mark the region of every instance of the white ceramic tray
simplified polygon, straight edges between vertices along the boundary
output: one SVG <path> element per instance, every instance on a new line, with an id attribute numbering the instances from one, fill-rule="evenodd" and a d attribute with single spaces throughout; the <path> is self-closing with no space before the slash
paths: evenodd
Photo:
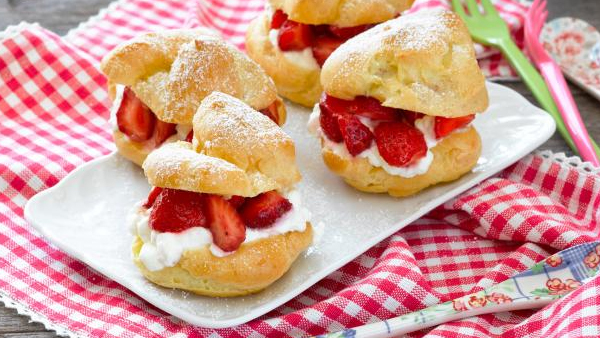
<path id="1" fill-rule="evenodd" d="M 503 169 L 538 147 L 553 134 L 555 127 L 553 120 L 543 111 L 533 106 L 515 91 L 489 82 L 490 109 L 477 118 L 475 124 L 482 138 L 483 146 L 482 155 L 475 169 L 456 182 L 436 186 L 409 198 L 397 199 L 382 195 L 360 193 L 347 186 L 337 177 L 327 170 L 321 159 L 317 140 L 310 136 L 305 127 L 308 117 L 308 109 L 289 105 L 289 120 L 284 129 L 296 140 L 297 160 L 304 179 L 299 186 L 307 208 L 312 211 L 316 234 L 314 245 L 298 259 L 286 275 L 263 292 L 250 296 L 227 299 L 209 298 L 155 286 L 144 279 L 131 261 L 130 248 L 132 238 L 125 223 L 126 215 L 136 202 L 146 197 L 149 187 L 142 171 L 116 154 L 112 154 L 92 161 L 75 170 L 55 186 L 34 196 L 26 205 L 25 218 L 49 240 L 61 249 L 126 287 L 157 307 L 192 324 L 213 328 L 228 327 L 244 323 L 266 313 L 289 300 L 379 242 L 409 224 L 437 206 Z"/>

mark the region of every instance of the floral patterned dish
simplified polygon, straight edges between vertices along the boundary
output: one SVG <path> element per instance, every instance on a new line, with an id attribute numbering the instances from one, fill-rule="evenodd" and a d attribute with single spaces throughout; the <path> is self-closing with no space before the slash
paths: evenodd
<path id="1" fill-rule="evenodd" d="M 545 48 L 560 66 L 562 70 L 568 78 L 595 97 L 600 101 L 600 33 L 592 26 L 583 20 L 567 17 L 555 19 L 547 23 L 543 29 L 540 37 Z"/>
<path id="2" fill-rule="evenodd" d="M 320 338 L 339 338 L 394 337 L 447 322 L 487 313 L 537 308 L 544 306 L 566 295 L 579 287 L 588 280 L 597 275 L 600 268 L 600 242 L 589 242 L 561 251 L 536 264 L 531 268 L 487 289 L 450 301 L 388 320 L 334 333 L 316 336 Z"/>

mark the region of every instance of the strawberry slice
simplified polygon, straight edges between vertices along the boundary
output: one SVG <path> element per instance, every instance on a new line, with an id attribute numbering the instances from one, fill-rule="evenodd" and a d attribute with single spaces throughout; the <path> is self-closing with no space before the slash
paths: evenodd
<path id="1" fill-rule="evenodd" d="M 361 153 L 370 147 L 373 139 L 373 135 L 369 128 L 362 123 L 361 122 L 356 115 L 340 115 L 339 120 L 338 120 L 341 132 L 343 136 L 346 147 L 351 155 L 355 156 Z"/>
<path id="2" fill-rule="evenodd" d="M 474 120 L 475 116 L 474 114 L 455 118 L 448 118 L 436 116 L 435 119 L 435 127 L 434 125 L 435 134 L 437 139 L 447 136 L 455 130 L 464 127 Z"/>
<path id="3" fill-rule="evenodd" d="M 240 216 L 232 205 L 226 200 L 220 196 L 216 195 L 206 195 L 206 211 L 207 209 L 209 227 L 212 234 L 214 243 L 221 249 L 226 252 L 235 251 L 244 242 L 246 229 Z"/>
<path id="4" fill-rule="evenodd" d="M 425 115 L 424 114 L 412 111 L 409 111 L 407 110 L 403 112 L 405 121 L 412 126 L 414 126 L 416 120 L 421 118 Z"/>
<path id="5" fill-rule="evenodd" d="M 329 26 L 329 31 L 335 36 L 341 39 L 346 40 L 355 36 L 369 29 L 375 25 L 369 24 L 364 25 L 349 27 L 341 27 L 333 25 Z"/>
<path id="6" fill-rule="evenodd" d="M 145 203 L 142 205 L 147 209 L 148 209 L 153 206 L 154 203 L 159 194 L 162 192 L 163 188 L 157 187 L 153 187 L 153 188 L 150 192 Z"/>
<path id="7" fill-rule="evenodd" d="M 314 57 L 319 65 L 322 66 L 326 60 L 334 50 L 338 48 L 345 41 L 338 38 L 326 36 L 319 36 L 314 39 L 312 48 L 312 52 Z"/>
<path id="8" fill-rule="evenodd" d="M 228 200 L 229 203 L 236 209 L 237 209 L 244 203 L 246 198 L 241 196 L 233 195 Z"/>
<path id="9" fill-rule="evenodd" d="M 290 20 L 286 20 L 282 25 L 278 34 L 278 42 L 279 46 L 282 51 L 299 51 L 311 46 L 313 37 L 310 26 Z"/>
<path id="10" fill-rule="evenodd" d="M 263 109 L 260 110 L 261 113 L 268 117 L 274 122 L 279 125 L 279 116 L 276 103 L 275 101 L 267 107 Z"/>
<path id="11" fill-rule="evenodd" d="M 176 133 L 176 124 L 170 123 L 165 122 L 158 119 L 156 120 L 155 130 L 153 136 L 155 147 L 157 147 L 162 144 L 165 140 Z"/>
<path id="12" fill-rule="evenodd" d="M 193 227 L 207 227 L 207 219 L 204 212 L 204 195 L 200 193 L 174 189 L 164 188 L 155 199 L 148 223 L 151 228 L 159 232 L 180 232 Z"/>
<path id="13" fill-rule="evenodd" d="M 246 201 L 240 209 L 239 213 L 246 226 L 252 228 L 262 228 L 272 225 L 275 221 L 292 208 L 292 204 L 285 198 L 275 191 L 269 191 L 248 199 Z"/>
<path id="14" fill-rule="evenodd" d="M 355 114 L 369 118 L 374 120 L 383 121 L 392 121 L 399 120 L 402 116 L 400 109 L 382 106 L 380 102 L 376 99 L 371 97 L 359 96 L 354 99 L 350 107 L 355 111 Z"/>
<path id="15" fill-rule="evenodd" d="M 187 135 L 185 139 L 186 142 L 190 142 L 191 143 L 193 139 L 193 131 L 194 130 L 190 131 Z"/>
<path id="16" fill-rule="evenodd" d="M 339 124 L 338 119 L 339 114 L 334 113 L 327 105 L 323 100 L 326 94 L 324 94 L 319 104 L 320 110 L 320 114 L 319 119 L 321 128 L 326 137 L 330 140 L 334 142 L 338 143 L 343 141 L 343 136 L 341 132 Z"/>
<path id="17" fill-rule="evenodd" d="M 129 87 L 125 87 L 122 100 L 116 114 L 118 128 L 121 132 L 129 137 L 132 141 L 141 142 L 148 140 L 153 134 L 156 118 L 152 111 L 140 100 L 136 96 L 134 92 Z"/>
<path id="18" fill-rule="evenodd" d="M 379 121 L 393 121 L 401 119 L 402 115 L 402 110 L 394 108 L 386 107 L 382 106 L 380 102 L 375 98 L 363 96 L 358 96 L 351 100 L 344 100 L 325 94 L 324 100 L 322 97 L 322 102 L 331 110 L 335 113 L 340 114 L 355 114 Z"/>
<path id="19" fill-rule="evenodd" d="M 330 31 L 329 30 L 329 25 L 321 24 L 323 25 L 310 25 L 313 36 L 331 35 Z"/>
<path id="20" fill-rule="evenodd" d="M 278 9 L 273 13 L 271 23 L 271 29 L 280 29 L 282 25 L 288 18 L 287 14 L 286 14 L 281 10 Z"/>
<path id="21" fill-rule="evenodd" d="M 406 166 L 415 162 L 426 155 L 427 147 L 423 134 L 418 129 L 403 122 L 388 122 L 386 123 L 381 123 L 376 127 L 374 131 L 376 143 L 380 154 L 388 164 L 399 167 Z"/>

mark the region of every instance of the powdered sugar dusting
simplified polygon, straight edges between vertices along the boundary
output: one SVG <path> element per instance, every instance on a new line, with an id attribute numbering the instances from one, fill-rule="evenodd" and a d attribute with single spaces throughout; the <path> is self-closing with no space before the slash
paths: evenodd
<path id="1" fill-rule="evenodd" d="M 138 97 L 148 105 L 163 120 L 173 123 L 190 124 L 194 114 L 203 98 L 214 91 L 224 92 L 240 99 L 257 109 L 263 109 L 272 103 L 277 97 L 274 83 L 255 62 L 228 43 L 206 30 L 174 30 L 157 33 L 150 33 L 142 35 L 117 48 L 107 57 L 103 68 L 112 82 L 131 86 Z"/>
<path id="2" fill-rule="evenodd" d="M 276 144 L 293 143 L 292 139 L 276 124 L 266 116 L 256 111 L 241 101 L 229 95 L 218 92 L 212 92 L 202 103 L 194 120 L 194 125 L 201 124 L 203 129 L 212 131 L 210 142 L 205 142 L 201 146 L 204 151 L 209 151 L 212 146 L 225 143 L 228 144 L 236 144 L 249 152 L 254 152 L 254 150 L 259 150 L 265 147 L 265 142 Z M 226 113 L 216 113 L 219 111 L 226 111 Z"/>
<path id="3" fill-rule="evenodd" d="M 252 196 L 265 191 L 283 188 L 293 185 L 299 178 L 295 162 L 295 151 L 292 139 L 275 123 L 264 115 L 254 110 L 240 100 L 221 92 L 213 92 L 203 100 L 193 120 L 194 137 L 192 143 L 182 142 L 166 145 L 150 154 L 144 163 L 143 167 L 152 184 L 160 186 L 168 183 L 170 188 L 212 193 Z"/>
<path id="4" fill-rule="evenodd" d="M 449 30 L 448 27 L 451 23 L 451 18 L 445 15 L 446 11 L 442 9 L 437 8 L 435 9 L 419 11 L 415 13 L 401 16 L 395 19 L 385 22 L 350 39 L 336 51 L 344 52 L 366 50 L 378 50 L 382 44 L 394 44 L 401 50 L 424 50 L 436 43 L 440 43 L 443 36 L 448 34 Z"/>
<path id="5" fill-rule="evenodd" d="M 178 142 L 167 144 L 152 152 L 147 158 L 143 165 L 143 167 L 146 173 L 152 172 L 154 177 L 176 177 L 175 183 L 179 186 L 185 187 L 196 186 L 195 182 L 201 178 L 190 175 L 179 174 L 188 171 L 193 168 L 195 172 L 202 172 L 207 184 L 212 181 L 214 185 L 224 181 L 226 172 L 242 172 L 242 170 L 234 165 L 222 159 L 209 156 L 195 152 L 189 143 L 185 142 Z"/>

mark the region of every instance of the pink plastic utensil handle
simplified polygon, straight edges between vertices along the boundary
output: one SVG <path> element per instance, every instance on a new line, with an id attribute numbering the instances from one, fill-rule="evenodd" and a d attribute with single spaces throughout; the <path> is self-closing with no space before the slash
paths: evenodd
<path id="1" fill-rule="evenodd" d="M 590 162 L 596 166 L 600 166 L 600 162 L 594 149 L 590 141 L 590 138 L 582 120 L 579 112 L 561 70 L 555 62 L 543 62 L 538 65 L 542 74 L 557 105 L 569 132 L 572 136 L 577 148 L 578 148 L 583 159 Z"/>
<path id="2" fill-rule="evenodd" d="M 545 50 L 539 41 L 539 34 L 547 17 L 546 4 L 545 0 L 535 0 L 531 6 L 526 16 L 525 27 L 525 38 L 526 46 L 529 51 L 531 56 L 541 73 L 555 102 L 566 128 L 572 139 L 581 157 L 596 166 L 600 166 L 600 161 L 596 150 L 581 118 L 580 113 L 568 87 L 561 70 L 558 66 Z"/>

